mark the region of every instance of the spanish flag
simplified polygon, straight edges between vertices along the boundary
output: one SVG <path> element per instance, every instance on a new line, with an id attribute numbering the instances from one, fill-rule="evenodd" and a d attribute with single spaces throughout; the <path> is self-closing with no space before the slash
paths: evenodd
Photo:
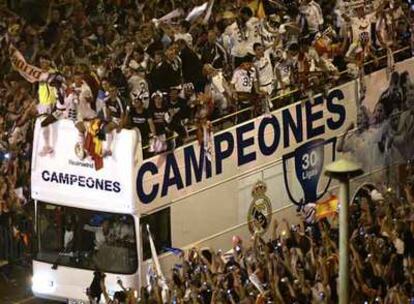
<path id="1" fill-rule="evenodd" d="M 316 215 L 317 219 L 320 219 L 335 215 L 337 213 L 338 203 L 338 199 L 336 196 L 332 196 L 330 197 L 324 201 L 318 202 L 316 205 Z"/>
<path id="2" fill-rule="evenodd" d="M 95 170 L 99 170 L 99 169 L 103 168 L 103 154 L 102 143 L 98 136 L 101 126 L 101 122 L 99 119 L 95 119 L 90 122 L 88 127 L 85 141 L 84 148 L 92 158 L 95 164 Z"/>
<path id="3" fill-rule="evenodd" d="M 264 10 L 263 0 L 255 0 L 251 2 L 250 1 L 249 5 L 248 5 L 253 12 L 257 18 L 261 19 L 266 17 L 265 8 Z"/>

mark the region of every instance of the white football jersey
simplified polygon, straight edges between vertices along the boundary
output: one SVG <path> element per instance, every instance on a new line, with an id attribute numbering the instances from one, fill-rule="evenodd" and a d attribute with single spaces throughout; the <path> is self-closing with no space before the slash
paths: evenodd
<path id="1" fill-rule="evenodd" d="M 274 29 L 269 26 L 266 21 L 263 21 L 262 25 L 261 26 L 261 33 L 262 43 L 265 47 L 266 48 L 272 46 L 277 39 L 279 39 L 281 45 L 281 42 L 279 30 L 278 28 Z"/>
<path id="2" fill-rule="evenodd" d="M 252 68 L 248 71 L 245 70 L 240 68 L 238 68 L 234 71 L 233 76 L 231 82 L 234 85 L 236 92 L 243 93 L 251 93 L 253 89 L 254 85 L 254 83 L 256 80 L 256 72 L 254 68 Z"/>
<path id="3" fill-rule="evenodd" d="M 263 56 L 263 57 L 254 61 L 254 67 L 256 68 L 259 84 L 261 86 L 265 86 L 271 84 L 273 81 L 274 77 L 272 64 L 268 56 Z"/>
<path id="4" fill-rule="evenodd" d="M 248 20 L 243 28 L 239 28 L 238 24 L 235 22 L 227 27 L 224 34 L 228 36 L 230 41 L 230 47 L 229 45 L 231 55 L 237 57 L 244 57 L 249 53 L 253 53 L 253 47 L 254 43 L 261 43 L 261 25 L 259 19 L 255 17 L 253 17 Z"/>
<path id="5" fill-rule="evenodd" d="M 351 24 L 352 42 L 353 44 L 357 44 L 362 41 L 365 45 L 369 45 L 371 42 L 371 24 L 374 19 L 374 14 L 368 14 L 363 17 L 364 18 L 352 17 L 351 20 Z"/>
<path id="6" fill-rule="evenodd" d="M 279 61 L 275 63 L 275 65 L 274 69 L 278 71 L 281 77 L 282 82 L 286 85 L 290 85 L 292 73 L 293 73 L 293 62 L 292 60 L 288 60 L 287 57 L 286 52 L 283 53 L 283 58 Z"/>

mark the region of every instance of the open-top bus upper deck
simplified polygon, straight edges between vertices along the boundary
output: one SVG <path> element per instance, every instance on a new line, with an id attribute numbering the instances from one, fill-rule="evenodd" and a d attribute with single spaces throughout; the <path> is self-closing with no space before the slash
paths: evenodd
<path id="1" fill-rule="evenodd" d="M 63 210 L 67 212 L 77 213 L 83 224 L 90 222 L 90 227 L 99 212 L 101 219 L 110 218 L 111 223 L 118 223 L 117 215 L 133 215 L 135 246 L 138 259 L 137 270 L 128 273 L 132 283 L 145 273 L 144 261 L 151 257 L 148 247 L 148 241 L 140 229 L 141 223 L 150 224 L 159 253 L 164 252 L 166 247 L 186 247 L 195 243 L 217 249 L 225 248 L 232 234 L 248 236 L 247 222 L 251 205 L 256 201 L 252 194 L 252 188 L 259 179 L 267 184 L 266 194 L 270 203 L 270 213 L 289 214 L 294 215 L 295 205 L 305 202 L 317 202 L 330 188 L 330 179 L 323 174 L 325 165 L 338 158 L 337 147 L 341 140 L 342 150 L 361 163 L 367 174 L 392 163 L 395 150 L 389 149 L 380 151 L 380 141 L 389 135 L 390 117 L 378 123 L 368 123 L 368 128 L 362 132 L 357 132 L 361 111 L 367 111 L 375 115 L 378 108 L 385 102 L 382 98 L 390 89 L 385 69 L 364 77 L 367 89 L 363 100 L 354 81 L 333 89 L 325 97 L 315 96 L 314 100 L 301 101 L 213 135 L 211 155 L 206 155 L 202 146 L 196 141 L 178 149 L 143 160 L 139 136 L 134 130 L 123 130 L 115 135 L 112 156 L 103 159 L 103 168 L 96 170 L 90 157 L 80 160 L 75 151 L 78 132 L 71 121 L 58 121 L 52 126 L 54 138 L 54 154 L 42 157 L 38 154 L 43 145 L 39 121 L 35 131 L 32 170 L 32 196 L 43 205 L 39 210 L 58 211 L 57 205 L 84 211 Z M 58 284 L 87 286 L 92 275 L 91 268 L 85 273 L 69 262 L 57 270 L 62 272 Z M 410 59 L 396 65 L 396 71 L 414 77 L 414 61 Z M 54 274 L 48 262 L 34 262 L 35 273 Z M 174 258 L 169 255 L 162 255 L 162 265 L 171 265 Z M 88 279 L 77 284 L 75 277 L 87 273 Z M 357 127 L 343 138 L 352 122 Z M 113 286 L 118 274 L 123 272 L 117 269 L 112 276 Z M 413 109 L 408 99 L 404 114 Z M 122 255 L 122 250 L 111 248 L 112 252 Z M 405 134 L 404 140 L 408 142 L 411 134 Z M 45 211 L 44 218 L 51 218 Z M 409 151 L 401 159 L 409 157 Z"/>

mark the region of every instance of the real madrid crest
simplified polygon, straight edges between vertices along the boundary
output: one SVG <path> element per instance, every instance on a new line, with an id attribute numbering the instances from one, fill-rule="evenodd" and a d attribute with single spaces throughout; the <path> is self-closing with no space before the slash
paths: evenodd
<path id="1" fill-rule="evenodd" d="M 81 143 L 76 143 L 74 150 L 75 150 L 75 155 L 81 160 L 85 159 L 86 155 L 83 147 Z"/>
<path id="2" fill-rule="evenodd" d="M 260 235 L 264 234 L 268 229 L 270 225 L 272 216 L 272 209 L 270 200 L 265 194 L 267 190 L 267 187 L 265 183 L 261 181 L 258 181 L 253 188 L 252 191 L 253 200 L 249 208 L 248 213 L 248 227 L 251 234 L 255 234 L 256 233 Z"/>

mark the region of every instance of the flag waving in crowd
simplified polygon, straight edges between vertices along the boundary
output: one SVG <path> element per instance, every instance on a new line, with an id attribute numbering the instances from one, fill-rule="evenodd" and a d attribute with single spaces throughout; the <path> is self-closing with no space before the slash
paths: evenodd
<path id="1" fill-rule="evenodd" d="M 39 68 L 35 66 L 31 65 L 27 63 L 24 57 L 21 53 L 14 45 L 10 43 L 9 47 L 9 51 L 10 59 L 14 69 L 25 79 L 30 83 L 34 83 L 42 81 L 47 81 L 49 77 L 49 74 L 43 71 Z"/>

